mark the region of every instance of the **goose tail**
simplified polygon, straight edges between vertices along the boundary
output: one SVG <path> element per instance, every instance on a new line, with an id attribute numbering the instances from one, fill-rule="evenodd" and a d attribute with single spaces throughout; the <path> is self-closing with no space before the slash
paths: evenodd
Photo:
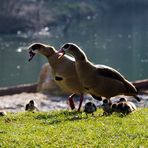
<path id="1" fill-rule="evenodd" d="M 136 87 L 131 83 L 129 81 L 125 80 L 126 94 L 128 96 L 133 96 L 136 100 L 140 102 L 142 100 L 136 95 L 138 95 L 138 91 Z"/>

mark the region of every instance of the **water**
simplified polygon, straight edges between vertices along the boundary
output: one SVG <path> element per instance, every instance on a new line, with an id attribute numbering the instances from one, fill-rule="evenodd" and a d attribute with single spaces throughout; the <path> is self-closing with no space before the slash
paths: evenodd
<path id="1" fill-rule="evenodd" d="M 88 26 L 83 27 L 80 23 L 78 26 L 78 31 L 72 29 L 68 31 L 68 35 L 64 35 L 59 33 L 52 35 L 48 32 L 44 32 L 40 34 L 26 34 L 10 35 L 0 36 L 0 87 L 11 86 L 20 84 L 37 82 L 39 74 L 41 67 L 47 60 L 42 56 L 38 55 L 30 62 L 28 62 L 29 55 L 27 48 L 31 43 L 36 42 L 40 42 L 49 44 L 54 46 L 58 49 L 63 43 L 68 42 L 74 42 L 78 44 L 84 50 L 91 61 L 96 64 L 100 63 L 101 64 L 105 64 L 112 67 L 116 69 L 120 72 L 128 79 L 132 81 L 134 80 L 143 79 L 147 78 L 148 74 L 148 44 L 146 40 L 144 40 L 145 42 L 140 38 L 140 34 L 138 32 L 134 32 L 126 31 L 122 32 L 116 31 L 115 33 L 111 33 L 104 30 L 97 32 L 94 30 L 88 30 Z"/>
<path id="2" fill-rule="evenodd" d="M 2 36 L 0 39 L 0 78 L 0 85 L 1 87 L 5 86 L 9 86 L 26 83 L 33 82 L 35 82 L 37 79 L 37 73 L 39 72 L 39 68 L 36 67 L 36 68 L 32 70 L 27 60 L 27 52 L 25 48 L 25 45 L 26 47 L 28 41 L 26 39 L 17 37 L 15 36 Z M 32 76 L 32 78 L 28 78 L 30 77 L 31 74 Z M 32 63 L 32 67 L 33 69 L 33 65 Z M 33 76 L 34 74 L 34 78 Z"/>
<path id="3" fill-rule="evenodd" d="M 46 43 L 54 46 L 58 49 L 64 42 L 72 42 L 76 43 L 84 50 L 91 61 L 96 64 L 105 64 L 112 67 L 116 69 L 124 75 L 127 79 L 131 81 L 148 78 L 148 19 L 147 21 L 148 15 L 147 11 L 148 6 L 146 1 L 111 1 L 94 1 L 87 4 L 85 8 L 85 3 L 82 2 L 78 4 L 70 3 L 66 0 L 65 3 L 59 3 L 59 5 L 50 3 L 52 10 L 47 13 L 49 9 L 48 4 L 44 3 L 47 7 L 43 7 L 40 12 L 37 20 L 31 17 L 35 16 L 33 15 L 27 16 L 25 20 L 33 20 L 38 22 L 33 28 L 37 29 L 41 28 L 41 32 L 32 32 L 30 31 L 23 33 L 19 29 L 16 35 L 8 35 L 0 36 L 0 87 L 9 86 L 26 83 L 32 83 L 37 81 L 41 67 L 47 60 L 43 57 L 38 55 L 30 62 L 28 62 L 28 53 L 27 48 L 31 43 L 38 42 Z M 54 19 L 59 18 L 56 22 L 54 27 L 51 25 L 53 21 L 46 22 L 45 20 L 50 18 L 50 17 Z M 30 14 L 28 13 L 24 13 L 24 9 L 20 9 L 21 14 Z M 7 33 L 8 28 L 4 26 L 1 30 L 5 29 Z M 32 13 L 36 14 L 36 10 L 32 9 Z M 61 13 L 61 17 L 54 17 L 59 15 L 59 11 Z M 15 28 L 20 25 L 13 24 L 12 26 L 16 26 Z M 88 11 L 84 10 L 88 7 Z M 52 15 L 50 15 L 55 12 L 58 12 Z M 23 26 L 31 24 L 26 24 L 28 21 Z M 94 3 L 96 5 L 91 5 Z"/>

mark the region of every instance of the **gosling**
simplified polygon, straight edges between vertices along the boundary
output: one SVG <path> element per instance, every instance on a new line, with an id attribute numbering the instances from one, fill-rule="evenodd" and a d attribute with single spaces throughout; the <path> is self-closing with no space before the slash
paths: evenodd
<path id="1" fill-rule="evenodd" d="M 27 111 L 34 112 L 35 111 L 39 111 L 39 110 L 35 105 L 34 101 L 32 100 L 31 99 L 27 105 L 26 103 L 25 110 Z"/>
<path id="2" fill-rule="evenodd" d="M 136 107 L 134 103 L 126 100 L 125 98 L 120 98 L 120 99 L 117 104 L 116 106 L 112 106 L 112 108 L 114 111 L 115 112 L 119 112 L 126 115 L 127 114 L 128 114 L 134 111 L 135 109 L 136 111 Z"/>
<path id="3" fill-rule="evenodd" d="M 87 102 L 84 107 L 84 112 L 87 114 L 85 115 L 92 114 L 93 117 L 94 113 L 97 109 L 96 105 L 92 102 Z"/>

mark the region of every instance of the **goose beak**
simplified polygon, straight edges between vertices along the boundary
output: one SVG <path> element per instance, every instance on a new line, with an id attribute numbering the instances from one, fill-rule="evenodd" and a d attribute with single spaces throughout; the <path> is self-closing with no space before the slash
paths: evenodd
<path id="1" fill-rule="evenodd" d="M 60 59 L 64 56 L 65 52 L 62 48 L 56 53 L 59 55 L 58 59 Z"/>
<path id="2" fill-rule="evenodd" d="M 29 52 L 30 57 L 29 57 L 28 61 L 31 61 L 35 55 L 37 53 L 34 53 L 31 49 Z"/>

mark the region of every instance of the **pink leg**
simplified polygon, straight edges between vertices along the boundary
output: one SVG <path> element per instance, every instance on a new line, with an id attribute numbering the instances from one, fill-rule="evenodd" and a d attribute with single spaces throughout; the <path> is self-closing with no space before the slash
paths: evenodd
<path id="1" fill-rule="evenodd" d="M 81 109 L 82 104 L 84 97 L 82 93 L 80 96 L 80 101 L 78 111 L 82 110 Z"/>
<path id="2" fill-rule="evenodd" d="M 70 107 L 72 110 L 75 109 L 75 106 L 73 98 L 76 94 L 73 94 L 69 96 L 68 99 L 68 100 Z"/>

